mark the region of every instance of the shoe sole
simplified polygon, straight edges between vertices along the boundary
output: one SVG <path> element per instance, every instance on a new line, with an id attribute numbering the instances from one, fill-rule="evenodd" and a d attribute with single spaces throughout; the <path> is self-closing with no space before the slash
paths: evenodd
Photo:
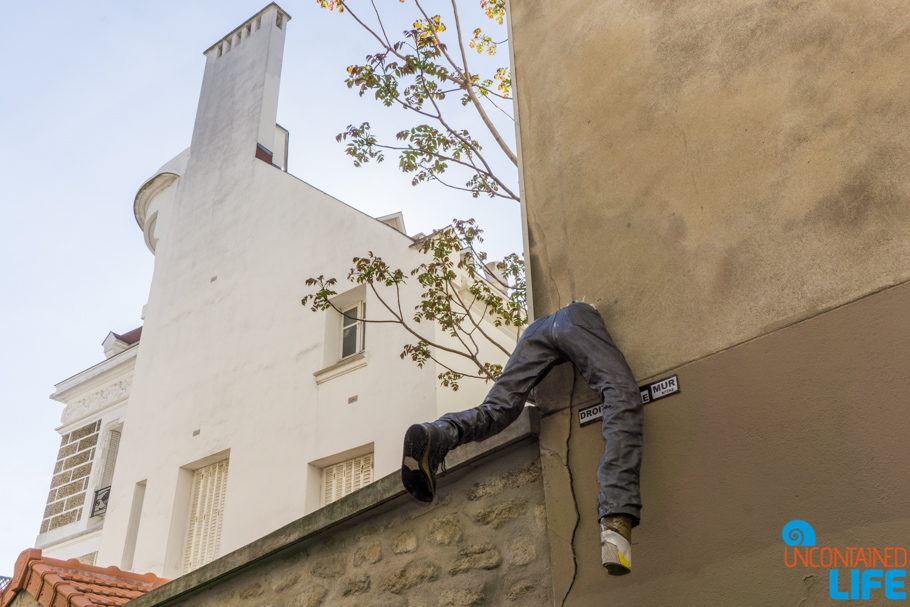
<path id="1" fill-rule="evenodd" d="M 620 576 L 630 574 L 631 570 L 619 564 L 608 564 L 604 566 L 608 574 L 612 576 Z"/>
<path id="2" fill-rule="evenodd" d="M 602 559 L 603 565 L 609 575 L 614 576 L 619 576 L 631 573 L 631 546 L 629 541 L 614 531 L 610 530 L 602 531 L 601 541 Z"/>
<path id="3" fill-rule="evenodd" d="M 435 492 L 435 479 L 429 465 L 430 439 L 430 434 L 423 426 L 415 424 L 410 427 L 405 434 L 401 472 L 402 483 L 409 493 L 416 499 L 423 502 L 432 502 Z"/>

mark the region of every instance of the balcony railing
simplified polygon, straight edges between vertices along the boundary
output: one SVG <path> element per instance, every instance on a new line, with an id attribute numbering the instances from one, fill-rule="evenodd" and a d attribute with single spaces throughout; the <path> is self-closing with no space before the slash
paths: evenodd
<path id="1" fill-rule="evenodd" d="M 8 585 L 11 580 L 11 578 L 2 576 L 0 576 L 0 592 L 2 592 L 7 585 Z"/>
<path id="2" fill-rule="evenodd" d="M 99 516 L 106 513 L 111 487 L 109 486 L 100 489 L 95 492 L 91 513 L 91 517 Z"/>

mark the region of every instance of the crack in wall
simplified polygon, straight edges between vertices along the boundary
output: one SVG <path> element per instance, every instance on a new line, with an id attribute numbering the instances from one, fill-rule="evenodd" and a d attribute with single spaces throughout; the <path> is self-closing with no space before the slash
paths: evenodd
<path id="1" fill-rule="evenodd" d="M 537 227 L 537 232 L 542 236 L 544 243 L 543 242 L 544 255 L 546 258 L 546 272 L 548 276 L 550 284 L 555 292 L 557 299 L 555 307 L 553 307 L 553 311 L 560 309 L 562 300 L 559 290 L 559 285 L 553 274 L 551 261 L 549 255 L 549 251 L 548 240 L 544 231 L 540 229 L 539 224 L 536 220 L 534 222 Z"/>
<path id="2" fill-rule="evenodd" d="M 573 562 L 573 576 L 569 586 L 562 600 L 561 607 L 564 607 L 573 588 L 578 574 L 578 568 L 577 555 L 575 545 L 576 534 L 580 523 L 580 513 L 578 507 L 577 498 L 574 487 L 574 480 L 572 471 L 569 465 L 570 443 L 572 435 L 573 422 L 572 411 L 576 380 L 579 372 L 573 367 L 573 376 L 569 402 L 569 415 L 567 419 L 569 426 L 566 439 L 565 460 L 560 459 L 563 463 L 566 469 L 569 480 L 569 485 L 576 517 L 575 523 L 569 544 L 571 549 Z"/>

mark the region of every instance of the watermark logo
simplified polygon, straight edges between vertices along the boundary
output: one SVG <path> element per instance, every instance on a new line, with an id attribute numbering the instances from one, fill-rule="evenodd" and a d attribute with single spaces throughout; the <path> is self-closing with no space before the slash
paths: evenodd
<path id="1" fill-rule="evenodd" d="M 797 519 L 789 522 L 783 528 L 782 534 L 784 542 L 789 546 L 799 546 L 814 547 L 816 544 L 816 538 L 814 530 L 809 523 Z"/>
<path id="2" fill-rule="evenodd" d="M 820 547 L 816 545 L 816 534 L 811 525 L 805 521 L 796 519 L 783 526 L 782 535 L 785 546 L 784 560 L 787 567 L 829 568 L 829 594 L 832 599 L 865 600 L 873 598 L 873 592 L 878 597 L 883 593 L 886 599 L 899 600 L 906 599 L 905 585 L 907 560 L 907 550 L 902 547 Z"/>

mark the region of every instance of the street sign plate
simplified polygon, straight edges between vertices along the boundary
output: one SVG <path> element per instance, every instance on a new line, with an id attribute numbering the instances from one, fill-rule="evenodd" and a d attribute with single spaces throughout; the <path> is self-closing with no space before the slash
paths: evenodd
<path id="1" fill-rule="evenodd" d="M 640 387 L 641 396 L 643 404 L 647 404 L 652 402 L 680 392 L 678 375 L 673 375 Z M 602 419 L 603 415 L 603 406 L 601 403 L 578 410 L 578 414 L 580 427 L 593 423 Z"/>

